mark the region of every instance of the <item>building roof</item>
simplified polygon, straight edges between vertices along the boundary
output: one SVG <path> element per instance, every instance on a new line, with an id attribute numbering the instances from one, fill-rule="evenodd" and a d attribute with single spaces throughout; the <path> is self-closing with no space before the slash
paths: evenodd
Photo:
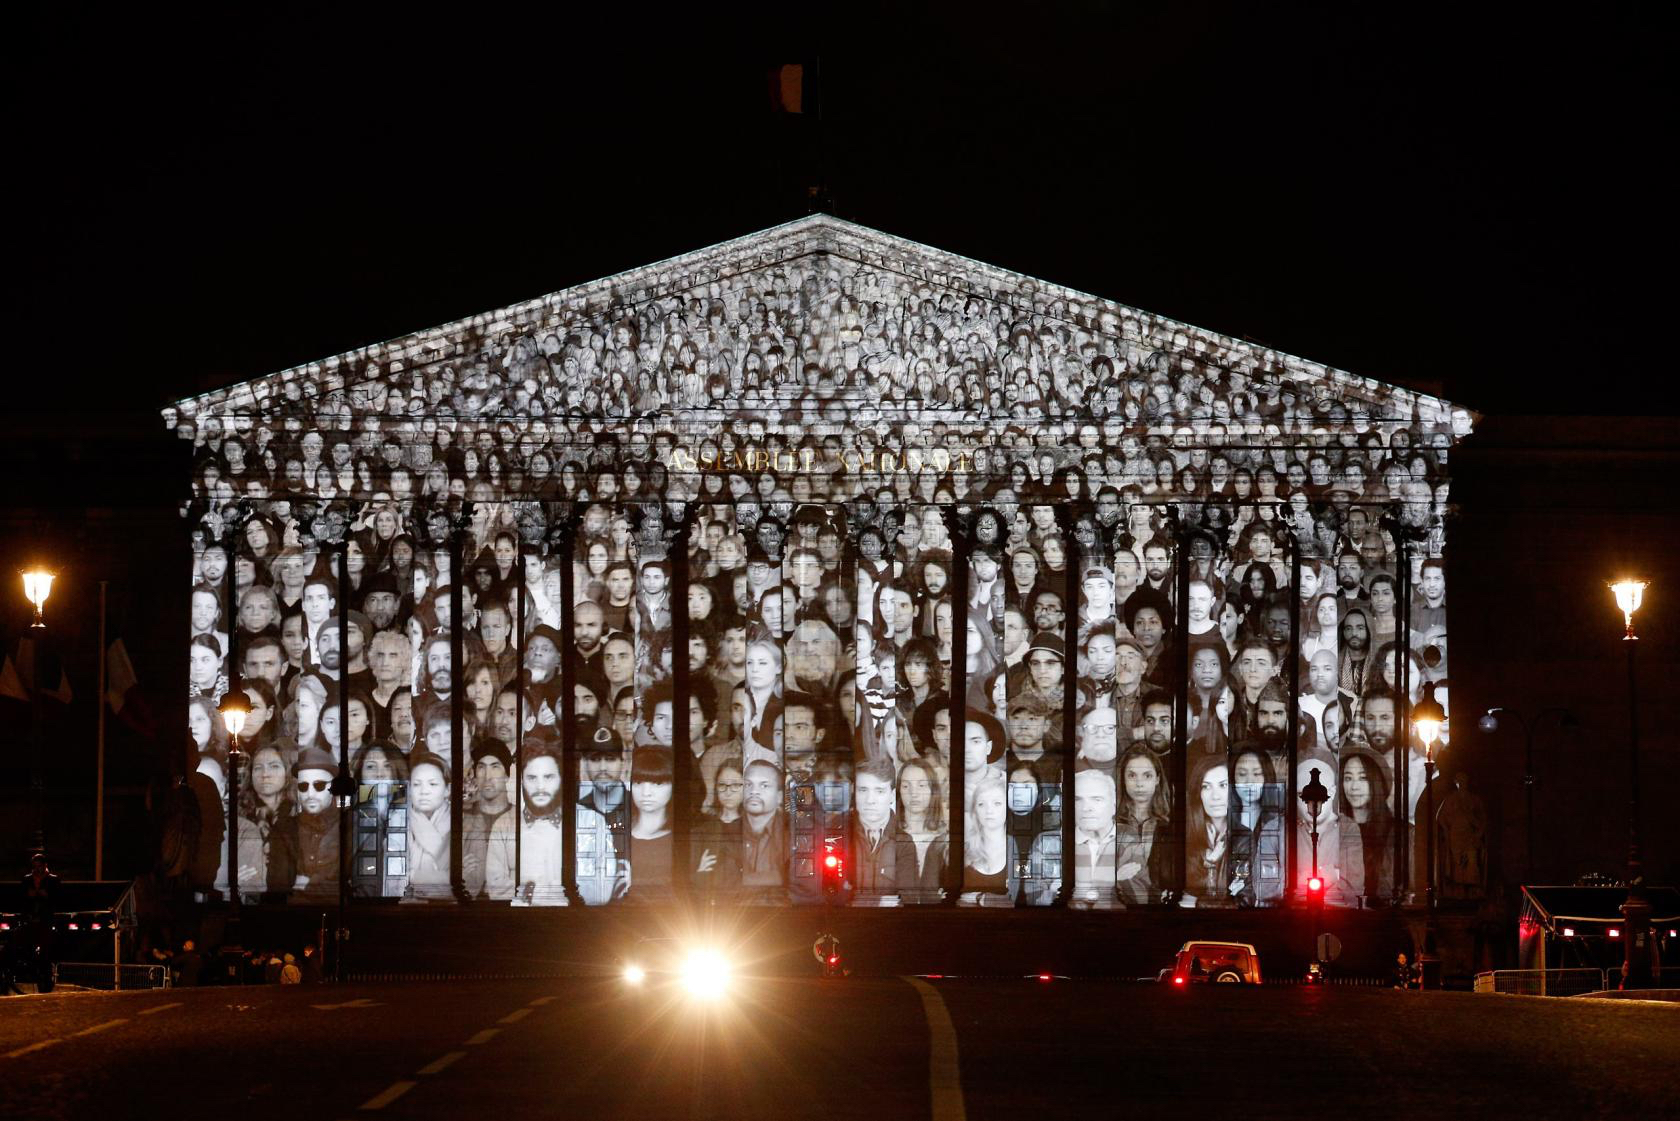
<path id="1" fill-rule="evenodd" d="M 1340 406 L 1353 426 L 1418 425 L 1463 438 L 1475 415 L 1438 397 L 1390 385 L 820 214 L 547 295 L 189 397 L 164 410 L 167 422 L 215 416 L 277 417 L 306 403 L 310 413 L 382 411 L 391 391 L 409 392 L 417 373 L 447 368 L 454 381 L 452 398 L 427 402 L 426 414 L 477 423 L 523 417 L 512 393 L 473 393 L 475 378 L 503 388 L 525 385 L 528 399 L 546 400 L 548 413 L 609 420 L 662 414 L 709 428 L 739 412 L 739 403 L 706 389 L 702 379 L 639 396 L 638 374 L 625 379 L 629 391 L 569 386 L 558 357 L 581 336 L 585 347 L 605 332 L 608 345 L 655 329 L 689 331 L 688 373 L 704 358 L 711 371 L 768 335 L 799 339 L 784 361 L 866 371 L 881 382 L 947 378 L 961 361 L 948 353 L 980 342 L 990 354 L 951 417 L 972 421 L 1043 420 L 1100 410 L 1126 386 L 1151 378 L 1172 382 L 1188 371 L 1240 377 L 1255 390 Z M 921 339 L 861 338 L 846 311 L 859 305 L 886 306 L 888 322 L 937 320 L 949 347 L 929 357 Z M 834 394 L 839 410 L 867 404 L 875 389 L 858 375 Z M 1135 417 L 1132 427 L 1180 430 L 1196 418 L 1176 415 L 1163 403 L 1159 415 Z M 741 308 L 771 303 L 770 323 L 732 319 L 725 301 L 734 298 Z M 924 419 L 949 404 L 923 392 L 913 411 Z M 879 419 L 900 419 L 907 394 L 900 392 Z M 810 387 L 781 385 L 772 396 L 791 400 Z M 1038 340 L 1054 336 L 1062 341 L 1046 357 Z M 704 329 L 721 323 L 733 333 L 718 340 Z M 1224 431 L 1241 434 L 1242 418 L 1231 418 Z"/>

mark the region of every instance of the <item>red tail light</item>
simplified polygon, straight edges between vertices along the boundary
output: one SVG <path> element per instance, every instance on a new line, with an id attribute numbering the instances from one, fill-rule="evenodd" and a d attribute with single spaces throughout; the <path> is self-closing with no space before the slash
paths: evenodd
<path id="1" fill-rule="evenodd" d="M 1181 985 L 1185 983 L 1183 977 L 1179 976 L 1175 976 L 1173 979 L 1174 984 Z"/>
<path id="2" fill-rule="evenodd" d="M 1041 982 L 1047 983 L 1053 980 L 1051 973 L 1041 973 L 1037 975 L 1037 979 Z"/>

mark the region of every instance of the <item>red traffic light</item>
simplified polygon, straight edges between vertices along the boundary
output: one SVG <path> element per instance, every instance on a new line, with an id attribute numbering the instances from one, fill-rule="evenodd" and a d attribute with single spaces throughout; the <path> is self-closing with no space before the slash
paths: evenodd
<path id="1" fill-rule="evenodd" d="M 839 964 L 839 959 L 838 955 L 831 954 L 827 959 L 827 963 L 831 966 Z"/>
<path id="2" fill-rule="evenodd" d="M 1319 876 L 1314 876 L 1309 878 L 1307 885 L 1310 892 L 1315 893 L 1321 892 L 1324 886 L 1324 882 Z"/>
<path id="3" fill-rule="evenodd" d="M 831 851 L 824 857 L 824 865 L 830 870 L 838 870 L 841 865 L 841 858 L 835 853 Z"/>

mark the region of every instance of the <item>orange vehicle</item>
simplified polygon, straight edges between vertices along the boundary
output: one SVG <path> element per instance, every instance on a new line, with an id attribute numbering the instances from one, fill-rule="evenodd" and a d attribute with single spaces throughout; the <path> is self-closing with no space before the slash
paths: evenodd
<path id="1" fill-rule="evenodd" d="M 1178 953 L 1170 977 L 1170 983 L 1177 986 L 1204 982 L 1257 985 L 1262 983 L 1259 955 L 1252 944 L 1217 941 L 1192 941 L 1184 944 Z"/>

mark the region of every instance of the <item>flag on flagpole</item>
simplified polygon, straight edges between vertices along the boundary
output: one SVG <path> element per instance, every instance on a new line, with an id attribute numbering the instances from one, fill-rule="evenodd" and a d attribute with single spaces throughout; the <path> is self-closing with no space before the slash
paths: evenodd
<path id="1" fill-rule="evenodd" d="M 106 653 L 106 701 L 117 715 L 136 732 L 148 738 L 156 735 L 157 726 L 143 692 L 140 688 L 134 668 L 123 639 L 119 637 L 110 644 Z"/>
<path id="2" fill-rule="evenodd" d="M 132 663 L 122 639 L 118 637 L 110 646 L 107 652 L 107 699 L 114 713 L 121 715 L 131 691 L 137 687 L 138 682 Z"/>
<path id="3" fill-rule="evenodd" d="M 0 695 L 28 702 L 29 690 L 36 682 L 36 654 L 37 640 L 19 640 L 15 659 L 9 656 L 0 667 Z M 53 681 L 56 669 L 56 683 L 50 687 L 44 685 L 40 687 L 41 697 L 67 705 L 73 700 L 73 694 L 67 674 L 61 661 L 52 655 L 51 651 L 44 651 L 41 660 L 42 674 L 47 681 Z"/>
<path id="4" fill-rule="evenodd" d="M 7 656 L 0 668 L 0 696 L 8 697 L 21 701 L 27 702 L 29 697 L 11 657 Z"/>

